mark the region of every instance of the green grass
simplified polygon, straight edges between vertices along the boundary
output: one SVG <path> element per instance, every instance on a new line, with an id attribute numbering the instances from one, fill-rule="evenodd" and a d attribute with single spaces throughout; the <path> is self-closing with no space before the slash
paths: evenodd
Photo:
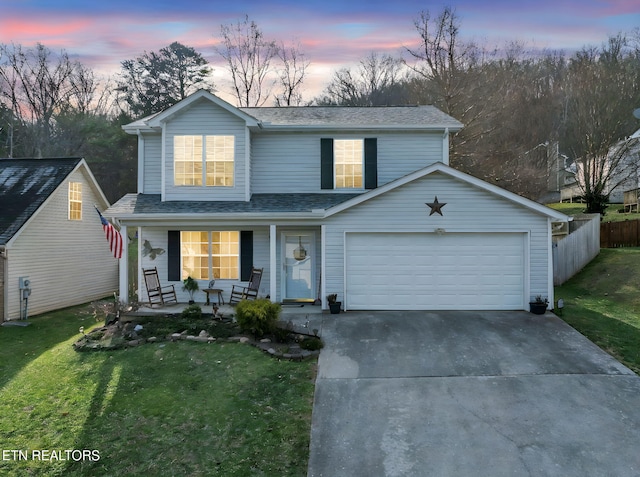
<path id="1" fill-rule="evenodd" d="M 0 475 L 25 476 L 199 476 L 210 475 L 233 476 L 305 476 L 307 468 L 315 361 L 294 362 L 278 361 L 247 345 L 232 343 L 161 342 L 124 350 L 80 353 L 72 350 L 72 343 L 80 337 L 78 330 L 81 325 L 88 331 L 96 323 L 86 307 L 78 307 L 31 318 L 31 327 L 0 327 L 0 439 L 2 450 L 25 450 L 29 460 L 0 460 Z M 99 461 L 37 460 L 31 459 L 33 450 L 91 450 L 99 452 Z"/>
<path id="2" fill-rule="evenodd" d="M 636 212 L 630 213 L 620 213 L 619 210 L 623 207 L 622 204 L 610 204 L 608 208 L 605 210 L 605 214 L 603 218 L 603 222 L 616 222 L 628 220 L 636 220 L 640 219 L 640 214 Z M 549 207 L 571 216 L 583 214 L 585 211 L 585 204 L 575 203 L 553 203 L 546 205 Z"/>
<path id="3" fill-rule="evenodd" d="M 608 352 L 637 373 L 640 373 L 640 248 L 620 248 L 618 249 L 602 249 L 599 255 L 580 273 L 563 285 L 555 289 L 556 299 L 563 298 L 565 302 L 562 318 L 600 347 Z"/>

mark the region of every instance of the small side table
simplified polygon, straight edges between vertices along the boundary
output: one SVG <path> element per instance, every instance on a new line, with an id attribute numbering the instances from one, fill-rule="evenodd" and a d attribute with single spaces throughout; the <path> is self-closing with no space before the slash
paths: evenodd
<path id="1" fill-rule="evenodd" d="M 203 292 L 205 292 L 207 296 L 206 305 L 210 305 L 210 299 L 209 295 L 210 293 L 215 294 L 217 294 L 218 304 L 218 305 L 222 304 L 223 305 L 225 304 L 224 299 L 222 294 L 223 290 L 222 289 L 212 288 L 206 288 L 208 289 L 203 289 Z"/>

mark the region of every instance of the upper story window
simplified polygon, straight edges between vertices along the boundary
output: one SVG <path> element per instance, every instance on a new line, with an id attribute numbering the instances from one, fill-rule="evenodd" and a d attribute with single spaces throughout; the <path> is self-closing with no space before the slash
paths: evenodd
<path id="1" fill-rule="evenodd" d="M 234 136 L 207 135 L 207 136 L 197 135 L 174 136 L 174 185 L 181 186 L 223 186 L 230 187 L 234 185 L 234 165 L 235 145 Z"/>
<path id="2" fill-rule="evenodd" d="M 354 140 L 334 140 L 334 154 L 335 176 L 335 188 L 363 188 L 363 166 L 364 148 L 362 139 L 356 139 Z"/>
<path id="3" fill-rule="evenodd" d="M 377 187 L 377 138 L 345 139 L 320 138 L 320 189 L 373 189 Z"/>
<path id="4" fill-rule="evenodd" d="M 69 182 L 68 199 L 68 220 L 82 220 L 82 183 L 76 182 Z"/>

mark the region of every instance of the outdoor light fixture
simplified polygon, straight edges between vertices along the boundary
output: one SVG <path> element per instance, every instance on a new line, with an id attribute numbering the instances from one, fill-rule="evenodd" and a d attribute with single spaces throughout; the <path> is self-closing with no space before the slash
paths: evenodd
<path id="1" fill-rule="evenodd" d="M 295 259 L 295 260 L 300 261 L 304 260 L 307 256 L 307 252 L 305 248 L 303 246 L 301 240 L 302 236 L 299 236 L 299 246 L 293 251 L 293 255 Z"/>
<path id="2" fill-rule="evenodd" d="M 560 316 L 561 314 L 562 316 L 564 305 L 564 301 L 561 297 L 557 302 L 557 310 L 556 314 Z"/>

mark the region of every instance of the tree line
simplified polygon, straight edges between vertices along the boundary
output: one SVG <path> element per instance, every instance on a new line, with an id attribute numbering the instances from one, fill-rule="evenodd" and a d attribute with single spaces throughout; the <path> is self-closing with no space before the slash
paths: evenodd
<path id="1" fill-rule="evenodd" d="M 325 105 L 362 106 L 433 104 L 466 126 L 452 138 L 451 163 L 454 167 L 528 197 L 539 200 L 558 186 L 554 172 L 556 162 L 578 166 L 584 178 L 583 193 L 590 211 L 603 211 L 609 190 L 604 186 L 629 159 L 621 160 L 634 150 L 627 139 L 640 125 L 631 113 L 640 106 L 640 29 L 611 36 L 600 46 L 586 46 L 570 56 L 558 51 L 536 51 L 516 42 L 493 49 L 461 39 L 461 18 L 453 8 L 447 6 L 438 12 L 420 11 L 413 24 L 418 42 L 395 56 L 373 51 L 355 65 L 335 70 L 321 94 L 313 98 L 303 98 L 310 62 L 297 42 L 287 44 L 268 38 L 256 23 L 247 16 L 233 24 L 221 25 L 216 50 L 217 62 L 228 72 L 229 84 L 217 85 L 213 83 L 213 68 L 200 52 L 178 42 L 121 62 L 121 71 L 113 78 L 102 78 L 63 51 L 56 54 L 41 43 L 31 49 L 15 44 L 0 45 L 0 157 L 85 156 L 110 201 L 136 189 L 136 140 L 122 132 L 121 125 L 165 109 L 200 88 L 214 92 L 221 86 L 234 97 L 238 106 L 274 106 Z"/>

